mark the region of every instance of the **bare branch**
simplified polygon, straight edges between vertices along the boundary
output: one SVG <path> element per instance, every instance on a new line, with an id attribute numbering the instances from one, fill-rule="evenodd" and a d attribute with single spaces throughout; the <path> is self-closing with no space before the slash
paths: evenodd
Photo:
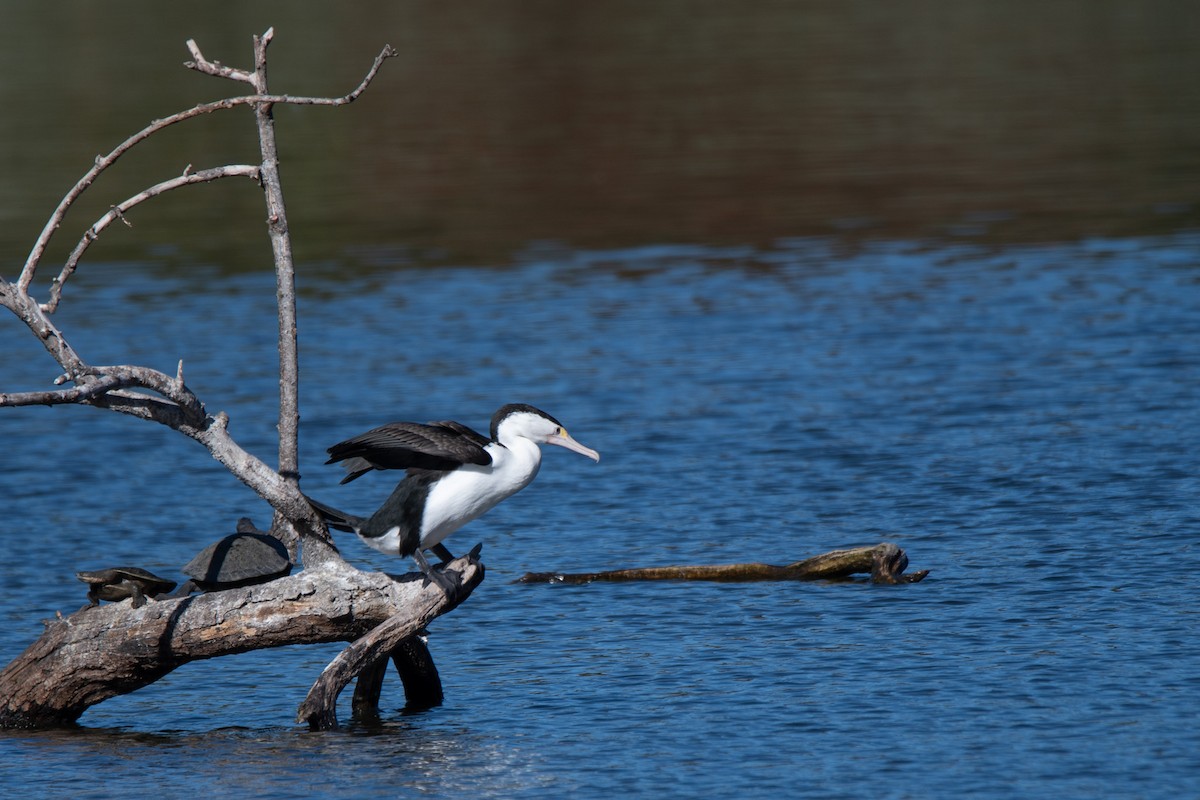
<path id="1" fill-rule="evenodd" d="M 218 656 L 261 646 L 356 638 L 380 626 L 339 658 L 314 686 L 301 715 L 320 727 L 336 724 L 336 695 L 362 668 L 392 654 L 408 684 L 421 683 L 419 702 L 428 702 L 442 691 L 427 651 L 410 638 L 431 619 L 460 603 L 484 576 L 476 552 L 449 565 L 460 574 L 458 590 L 448 595 L 439 586 L 360 573 L 342 561 L 323 521 L 298 489 L 298 372 L 294 270 L 271 111 L 276 103 L 338 106 L 354 101 L 374 78 L 384 60 L 398 53 L 386 46 L 357 88 L 341 98 L 312 98 L 268 94 L 266 52 L 274 31 L 254 37 L 255 63 L 252 73 L 207 60 L 194 41 L 188 40 L 195 71 L 251 84 L 255 94 L 204 104 L 153 122 L 97 160 L 61 201 L 42 230 L 15 284 L 0 278 L 0 303 L 21 318 L 63 370 L 53 390 L 0 394 L 0 406 L 78 404 L 115 411 L 172 428 L 200 443 L 214 458 L 273 507 L 276 516 L 271 531 L 283 539 L 294 560 L 302 556 L 303 573 L 244 591 L 236 589 L 133 609 L 109 608 L 81 612 L 49 625 L 45 636 L 0 673 L 0 725 L 58 724 L 75 719 L 89 705 L 149 683 L 188 660 Z M 276 471 L 237 444 L 230 435 L 225 413 L 210 414 L 184 381 L 182 360 L 174 375 L 135 365 L 92 366 L 83 361 L 49 320 L 87 249 L 106 229 L 140 203 L 176 188 L 233 176 L 252 177 L 263 186 L 276 265 L 280 364 L 279 467 Z M 206 113 L 242 105 L 254 107 L 262 165 L 231 165 L 195 172 L 189 164 L 181 176 L 160 182 L 112 207 L 83 234 L 52 284 L 46 304 L 35 302 L 28 292 L 50 240 L 79 196 L 129 149 L 164 128 Z M 373 696 L 365 691 L 359 707 Z"/>
<path id="2" fill-rule="evenodd" d="M 260 497 L 267 501 L 277 513 L 276 533 L 289 537 L 299 537 L 303 542 L 303 559 L 306 566 L 310 567 L 341 558 L 323 522 L 295 485 L 262 461 L 242 448 L 228 433 L 228 418 L 223 412 L 197 420 L 175 404 L 145 393 L 115 390 L 91 399 L 88 404 L 164 425 L 185 435 L 203 445 L 214 458 Z"/>
<path id="3" fill-rule="evenodd" d="M 16 393 L 0 393 L 0 407 L 13 407 L 20 406 L 74 404 L 84 403 L 110 391 L 130 385 L 116 376 L 107 376 L 86 384 L 67 389 Z"/>
<path id="4" fill-rule="evenodd" d="M 456 560 L 447 566 L 448 574 L 454 575 L 458 589 L 451 598 L 441 592 L 424 594 L 409 602 L 401 613 L 381 623 L 342 651 L 321 673 L 297 711 L 297 721 L 306 723 L 313 729 L 337 728 L 336 707 L 338 696 L 347 684 L 365 668 L 384 659 L 405 641 L 418 632 L 435 617 L 456 607 L 483 578 L 483 567 L 477 560 L 476 550 L 471 555 Z"/>
<path id="5" fill-rule="evenodd" d="M 113 408 L 178 429 L 199 429 L 204 425 L 207 416 L 203 404 L 179 379 L 148 368 L 126 365 L 93 367 L 80 363 L 75 370 L 61 376 L 55 383 L 71 381 L 78 385 L 66 389 L 19 393 L 0 393 L 0 407 L 28 406 L 33 405 L 86 404 Z M 165 399 L 125 389 L 140 388 L 155 392 Z"/>
<path id="6" fill-rule="evenodd" d="M 0 407 L 37 404 L 79 403 L 112 410 L 164 425 L 182 433 L 204 445 L 214 457 L 261 497 L 267 500 L 288 522 L 287 529 L 303 537 L 306 543 L 305 562 L 310 565 L 337 558 L 337 553 L 322 522 L 303 498 L 296 486 L 240 447 L 226 431 L 227 419 L 223 413 L 209 418 L 201 402 L 182 381 L 182 363 L 173 377 L 149 368 L 124 365 L 94 367 L 85 363 L 68 344 L 36 302 L 14 285 L 0 277 L 0 304 L 10 308 L 35 334 L 66 373 L 56 382 L 75 381 L 78 387 L 48 392 L 0 394 Z M 132 386 L 158 393 L 161 397 L 129 390 Z"/>
<path id="7" fill-rule="evenodd" d="M 305 539 L 305 563 L 315 564 L 338 557 L 324 524 L 299 492 L 297 447 L 298 413 L 294 278 L 270 110 L 274 102 L 335 106 L 353 102 L 372 81 L 384 60 L 398 54 L 389 46 L 384 48 L 356 89 L 341 98 L 317 98 L 268 95 L 266 87 L 266 49 L 274 31 L 255 38 L 255 68 L 252 81 L 256 94 L 204 104 L 155 121 L 101 157 L 62 199 L 39 236 L 15 285 L 0 278 L 0 304 L 10 308 L 35 334 L 65 372 L 55 383 L 75 382 L 72 388 L 0 395 L 0 405 L 77 403 L 107 409 L 168 426 L 200 442 L 219 461 L 276 509 L 276 532 Z M 48 318 L 60 301 L 64 286 L 93 240 L 130 208 L 150 198 L 182 186 L 238 175 L 259 179 L 267 193 L 269 226 L 276 255 L 280 302 L 281 410 L 280 467 L 278 473 L 245 451 L 228 435 L 226 415 L 208 416 L 202 403 L 182 381 L 182 363 L 174 377 L 148 368 L 127 365 L 91 367 L 78 356 Z M 206 113 L 242 105 L 255 105 L 263 156 L 263 166 L 231 165 L 194 173 L 190 164 L 182 176 L 157 184 L 111 208 L 80 240 L 52 286 L 50 300 L 42 307 L 27 292 L 49 241 L 70 208 L 99 175 L 134 146 L 167 127 Z M 229 71 L 205 59 L 193 41 L 189 46 L 204 71 L 236 79 L 252 74 Z"/>
<path id="8" fill-rule="evenodd" d="M 253 84 L 253 75 L 243 70 L 227 67 L 217 62 L 211 62 L 204 57 L 194 39 L 188 39 L 186 45 L 196 61 L 184 63 L 187 68 L 206 74 Z"/>
<path id="9" fill-rule="evenodd" d="M 299 373 L 297 331 L 298 327 L 294 263 L 281 178 L 271 104 L 265 102 L 254 105 L 261 156 L 261 178 L 267 209 L 267 225 L 273 251 L 276 276 L 278 322 L 279 386 L 279 418 L 278 471 L 294 485 L 298 487 L 299 473 L 298 440 L 299 434 Z M 273 37 L 272 27 L 263 36 L 254 38 L 255 66 L 253 85 L 258 93 L 267 94 L 267 49 Z"/>
<path id="10" fill-rule="evenodd" d="M 74 273 L 83 254 L 107 227 L 119 219 L 129 225 L 123 214 L 138 204 L 171 190 L 195 184 L 208 182 L 228 177 L 246 177 L 260 181 L 260 169 L 255 165 L 228 165 L 192 173 L 189 165 L 181 176 L 157 184 L 129 198 L 113 207 L 87 230 L 66 261 L 58 277 L 51 286 L 49 300 L 41 305 L 42 310 L 52 315 L 59 305 L 65 283 Z"/>
<path id="11" fill-rule="evenodd" d="M 108 154 L 96 158 L 95 163 L 63 198 L 50 217 L 32 248 L 16 284 L 23 291 L 27 291 L 33 280 L 38 266 L 55 231 L 60 227 L 67 212 L 83 192 L 93 184 L 99 175 L 133 147 L 158 131 L 170 126 L 201 115 L 239 106 L 260 103 L 272 104 L 319 105 L 337 106 L 350 103 L 357 99 L 375 77 L 384 60 L 398 55 L 397 51 L 389 45 L 384 47 L 359 85 L 349 94 L 335 98 L 301 97 L 286 95 L 266 95 L 260 94 L 230 98 L 200 105 L 153 122 L 124 141 Z"/>
<path id="12" fill-rule="evenodd" d="M 85 373 L 116 378 L 126 382 L 126 385 L 133 385 L 153 391 L 176 404 L 185 414 L 193 424 L 201 424 L 206 415 L 204 406 L 192 391 L 174 377 L 150 368 L 127 365 L 89 367 Z"/>
<path id="13" fill-rule="evenodd" d="M 83 373 L 86 369 L 86 364 L 71 347 L 34 300 L 24 290 L 0 277 L 0 304 L 8 308 L 34 333 L 47 351 L 66 372 L 66 380 L 73 380 L 74 376 Z"/>

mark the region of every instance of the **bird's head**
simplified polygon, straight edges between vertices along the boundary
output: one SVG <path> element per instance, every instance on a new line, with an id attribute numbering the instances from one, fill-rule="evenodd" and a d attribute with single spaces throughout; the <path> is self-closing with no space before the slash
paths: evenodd
<path id="1" fill-rule="evenodd" d="M 516 437 L 526 438 L 540 444 L 554 444 L 584 455 L 598 462 L 600 458 L 599 453 L 575 440 L 554 417 L 532 406 L 524 404 L 510 404 L 499 409 L 493 417 L 491 425 L 491 438 L 501 443 Z"/>

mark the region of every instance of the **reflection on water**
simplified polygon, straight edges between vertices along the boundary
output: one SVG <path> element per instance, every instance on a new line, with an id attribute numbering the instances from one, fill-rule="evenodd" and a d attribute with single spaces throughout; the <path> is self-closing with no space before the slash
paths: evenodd
<path id="1" fill-rule="evenodd" d="M 14 8 L 0 38 L 0 69 L 23 80 L 0 81 L 0 101 L 15 112 L 0 118 L 0 249 L 22 256 L 55 202 L 94 157 L 152 118 L 233 89 L 179 68 L 185 38 L 196 37 L 214 59 L 244 63 L 251 33 L 276 25 L 272 72 L 277 87 L 301 94 L 341 94 L 353 86 L 385 41 L 401 50 L 363 100 L 348 109 L 278 109 L 292 229 L 302 258 L 338 258 L 360 242 L 395 247 L 405 260 L 499 264 L 534 241 L 559 241 L 574 247 L 603 248 L 671 242 L 764 244 L 780 237 L 838 232 L 891 237 L 938 235 L 1040 240 L 1167 231 L 1197 222 L 1200 110 L 1200 12 L 1175 2 L 1023 4 L 1021 13 L 992 2 L 744 4 L 496 2 L 465 12 L 437 3 L 370 3 L 351 16 L 317 3 L 259 4 L 232 17 L 221 10 L 165 10 L 144 0 L 72 18 L 81 28 L 66 48 L 58 13 L 35 3 Z M 231 184 L 180 193 L 137 210 L 138 237 L 114 229 L 93 257 L 145 255 L 148 241 L 185 253 L 200 251 L 230 268 L 262 263 L 259 201 L 251 187 Z M 200 119 L 133 154 L 98 186 L 73 223 L 77 232 L 118 200 L 185 167 L 255 158 L 248 113 Z"/>
<path id="2" fill-rule="evenodd" d="M 109 797 L 114 764 L 127 764 L 153 784 L 157 796 L 190 796 L 202 785 L 207 796 L 295 797 L 299 777 L 307 796 L 355 796 L 366 785 L 370 794 L 422 792 L 436 796 L 467 792 L 475 796 L 510 796 L 547 786 L 551 780 L 537 772 L 536 760 L 497 738 L 482 739 L 468 728 L 425 730 L 413 723 L 393 722 L 371 731 L 352 728 L 332 733 L 308 734 L 289 728 L 244 729 L 228 728 L 197 735 L 163 735 L 99 728 L 68 731 L 0 732 L 0 748 L 22 751 L 27 759 L 24 764 L 8 762 L 0 766 L 0 782 L 9 787 L 28 782 L 31 761 L 44 759 L 56 764 L 67 760 L 75 766 L 70 772 L 53 771 L 49 797 Z M 136 785 L 139 778 L 132 774 L 115 778 Z"/>

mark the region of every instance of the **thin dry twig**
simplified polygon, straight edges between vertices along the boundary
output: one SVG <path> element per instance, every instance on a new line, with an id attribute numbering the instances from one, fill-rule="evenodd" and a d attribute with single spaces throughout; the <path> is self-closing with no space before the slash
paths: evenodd
<path id="1" fill-rule="evenodd" d="M 192 118 L 217 111 L 255 103 L 340 106 L 353 102 L 365 91 L 386 59 L 399 54 L 388 44 L 375 59 L 367 74 L 356 88 L 346 95 L 333 98 L 259 94 L 229 98 L 199 105 L 157 120 L 128 138 L 106 155 L 97 156 L 95 163 L 64 196 L 39 235 L 23 267 L 16 284 L 21 291 L 28 291 L 40 262 L 54 233 L 61 225 L 67 213 L 83 192 L 93 184 L 99 175 L 133 147 L 159 131 Z M 188 68 L 197 69 L 195 62 L 185 62 Z"/>
<path id="2" fill-rule="evenodd" d="M 90 382 L 66 389 L 15 393 L 0 393 L 0 407 L 19 406 L 75 404 L 82 403 L 109 392 L 128 386 L 129 382 L 116 376 L 106 376 Z"/>
<path id="3" fill-rule="evenodd" d="M 189 166 L 181 176 L 157 184 L 115 205 L 89 228 L 71 253 L 58 276 L 52 283 L 48 301 L 41 305 L 43 312 L 54 313 L 61 300 L 63 287 L 75 271 L 83 255 L 90 246 L 109 225 L 118 220 L 130 225 L 123 214 L 139 204 L 168 191 L 195 184 L 209 182 L 228 177 L 247 177 L 257 181 L 261 180 L 259 167 L 251 165 L 231 165 L 192 172 Z"/>
<path id="4" fill-rule="evenodd" d="M 225 66 L 219 62 L 206 60 L 194 39 L 188 39 L 186 45 L 195 60 L 191 62 L 185 62 L 185 66 L 200 72 L 218 77 L 254 84 L 254 77 L 252 73 L 242 70 Z M 269 41 L 273 34 L 273 28 L 269 28 L 263 38 Z"/>

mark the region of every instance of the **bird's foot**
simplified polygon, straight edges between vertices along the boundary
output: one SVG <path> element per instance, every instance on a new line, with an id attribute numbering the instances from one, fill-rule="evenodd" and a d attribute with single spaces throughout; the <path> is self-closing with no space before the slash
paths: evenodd
<path id="1" fill-rule="evenodd" d="M 446 573 L 439 568 L 434 570 L 427 576 L 431 581 L 435 583 L 449 596 L 453 596 L 457 593 L 458 587 L 458 583 Z"/>
<path id="2" fill-rule="evenodd" d="M 456 581 L 440 569 L 435 569 L 430 565 L 423 552 L 419 549 L 413 552 L 413 557 L 428 583 L 435 583 L 449 596 L 453 597 L 457 593 L 458 585 Z"/>

